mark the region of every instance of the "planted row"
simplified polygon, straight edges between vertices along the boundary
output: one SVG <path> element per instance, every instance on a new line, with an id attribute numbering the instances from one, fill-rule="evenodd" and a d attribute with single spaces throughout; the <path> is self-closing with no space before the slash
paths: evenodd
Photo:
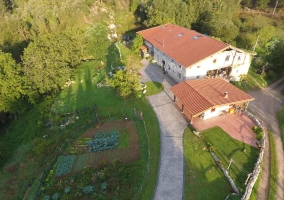
<path id="1" fill-rule="evenodd" d="M 89 147 L 89 152 L 98 152 L 106 150 L 114 149 L 118 147 L 118 141 L 119 133 L 116 131 L 108 131 L 110 132 L 105 132 L 96 134 L 95 138 L 94 139 L 87 142 L 87 146 Z"/>
<path id="2" fill-rule="evenodd" d="M 66 156 L 59 156 L 57 163 L 58 162 L 59 162 L 55 171 L 55 176 L 58 176 L 65 175 L 71 172 L 72 169 L 75 161 L 76 160 L 76 156 L 74 155 L 68 155 Z"/>

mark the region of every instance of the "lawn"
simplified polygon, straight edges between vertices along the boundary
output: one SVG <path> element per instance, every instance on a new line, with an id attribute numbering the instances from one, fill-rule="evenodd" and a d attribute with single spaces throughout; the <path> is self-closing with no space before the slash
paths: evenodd
<path id="1" fill-rule="evenodd" d="M 145 83 L 146 87 L 146 91 L 145 95 L 148 96 L 149 96 L 159 93 L 163 91 L 164 87 L 161 83 L 152 81 L 147 82 Z"/>
<path id="2" fill-rule="evenodd" d="M 277 160 L 276 148 L 275 141 L 273 134 L 271 131 L 272 130 L 268 130 L 269 141 L 270 153 L 270 179 L 269 190 L 269 194 L 268 198 L 269 200 L 273 200 L 276 199 L 277 187 L 277 175 L 278 171 Z"/>
<path id="3" fill-rule="evenodd" d="M 6 134 L 1 136 L 0 149 L 3 154 L 1 162 L 2 168 L 0 184 L 0 199 L 22 199 L 29 185 L 31 185 L 27 199 L 34 199 L 39 186 L 41 178 L 50 170 L 58 155 L 62 154 L 63 150 L 70 148 L 76 138 L 90 128 L 95 126 L 97 118 L 104 121 L 111 121 L 117 119 L 122 119 L 124 114 L 130 119 L 134 120 L 138 132 L 141 151 L 139 169 L 142 173 L 142 178 L 138 180 L 141 182 L 140 186 L 136 191 L 132 191 L 136 198 L 147 199 L 151 199 L 154 194 L 157 178 L 160 155 L 160 141 L 159 128 L 156 116 L 152 108 L 146 99 L 121 99 L 114 90 L 106 85 L 104 78 L 111 68 L 111 64 L 119 66 L 125 64 L 119 60 L 117 46 L 112 46 L 109 51 L 107 66 L 103 67 L 100 62 L 93 61 L 85 62 L 77 69 L 72 77 L 73 82 L 60 93 L 56 99 L 51 98 L 36 106 L 28 112 L 21 115 L 11 126 Z M 138 111 L 143 113 L 144 122 L 136 118 L 134 108 Z M 120 49 L 123 57 L 131 52 L 120 44 Z M 127 137 L 121 140 L 121 146 L 126 145 Z M 100 88 L 96 86 L 100 82 L 104 85 Z M 129 179 L 135 177 L 135 173 L 129 176 Z"/>
<path id="4" fill-rule="evenodd" d="M 254 165 L 258 156 L 258 151 L 257 149 L 232 138 L 218 126 L 201 132 L 203 138 L 199 138 L 191 132 L 189 128 L 186 129 L 184 135 L 184 148 L 186 173 L 185 180 L 185 199 L 225 199 L 228 194 L 232 192 L 230 184 L 216 164 L 208 150 L 208 142 L 212 145 L 215 153 L 224 167 L 227 168 L 231 157 L 234 161 L 228 170 L 230 175 L 242 193 L 244 190 L 244 184 L 247 177 L 247 174 L 253 171 Z M 243 152 L 244 148 L 247 151 Z"/>

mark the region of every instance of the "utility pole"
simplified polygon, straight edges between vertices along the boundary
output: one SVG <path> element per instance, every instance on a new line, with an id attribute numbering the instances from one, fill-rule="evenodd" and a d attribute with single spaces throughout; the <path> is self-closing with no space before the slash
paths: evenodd
<path id="1" fill-rule="evenodd" d="M 279 0 L 277 0 L 276 3 L 276 4 L 273 11 L 272 15 L 274 15 L 275 12 L 277 7 L 278 3 Z"/>
<path id="2" fill-rule="evenodd" d="M 259 36 L 259 34 L 256 41 L 256 42 L 253 48 L 253 52 L 254 52 L 258 42 Z"/>

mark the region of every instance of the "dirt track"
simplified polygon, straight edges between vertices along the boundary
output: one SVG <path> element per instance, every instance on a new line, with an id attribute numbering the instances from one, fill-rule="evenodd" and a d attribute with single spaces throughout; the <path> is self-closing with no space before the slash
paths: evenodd
<path id="1" fill-rule="evenodd" d="M 276 145 L 277 154 L 278 172 L 278 177 L 277 184 L 278 186 L 276 199 L 278 200 L 283 199 L 284 193 L 284 158 L 283 145 L 281 140 L 281 136 L 278 122 L 276 114 L 283 106 L 284 97 L 280 95 L 281 90 L 284 89 L 284 77 L 272 84 L 268 87 L 264 89 L 255 91 L 249 91 L 248 93 L 256 99 L 249 104 L 249 109 L 260 119 L 264 122 L 265 126 L 266 127 L 272 130 L 274 137 Z M 264 158 L 262 176 L 259 187 L 258 194 L 258 198 L 256 199 L 264 200 L 268 199 L 269 187 L 269 170 L 270 172 L 269 163 L 269 144 L 268 137 L 267 135 L 265 146 L 266 144 L 266 149 L 264 154 Z"/>

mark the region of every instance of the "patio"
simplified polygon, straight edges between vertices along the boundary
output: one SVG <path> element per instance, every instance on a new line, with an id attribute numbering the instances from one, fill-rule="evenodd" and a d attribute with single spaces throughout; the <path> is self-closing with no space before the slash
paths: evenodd
<path id="1" fill-rule="evenodd" d="M 241 113 L 242 114 L 228 114 L 211 118 L 206 120 L 201 119 L 197 117 L 193 119 L 193 127 L 197 129 L 198 131 L 202 131 L 213 127 L 218 126 L 220 127 L 229 134 L 233 138 L 243 142 L 252 146 L 257 147 L 256 143 L 259 141 L 255 138 L 255 134 L 252 130 L 252 127 L 256 125 L 250 118 L 245 115 Z"/>

